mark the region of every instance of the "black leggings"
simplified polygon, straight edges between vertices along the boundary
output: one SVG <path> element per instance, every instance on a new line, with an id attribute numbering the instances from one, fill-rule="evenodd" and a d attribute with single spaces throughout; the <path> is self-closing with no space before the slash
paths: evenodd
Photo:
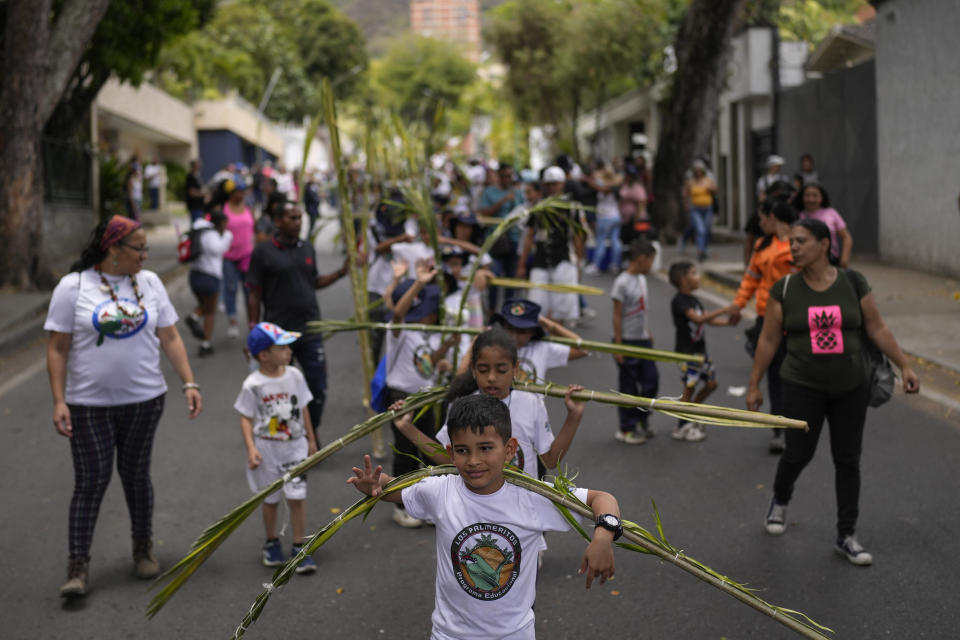
<path id="1" fill-rule="evenodd" d="M 779 461 L 774 486 L 775 499 L 780 504 L 787 505 L 792 497 L 795 482 L 804 468 L 813 458 L 825 418 L 829 421 L 831 453 L 834 461 L 838 535 L 842 537 L 854 533 L 857 521 L 860 486 L 860 461 L 869 387 L 866 383 L 857 388 L 838 394 L 831 394 L 782 379 L 783 407 L 785 417 L 806 420 L 810 430 L 786 429 L 786 449 Z"/>
<path id="2" fill-rule="evenodd" d="M 73 434 L 70 441 L 75 483 L 69 511 L 69 554 L 71 558 L 88 558 L 101 503 L 111 478 L 115 450 L 117 467 L 131 519 L 131 534 L 134 540 L 150 540 L 152 533 L 153 492 L 150 474 L 150 466 L 154 436 L 164 407 L 164 394 L 154 399 L 134 404 L 103 407 L 69 405 Z"/>

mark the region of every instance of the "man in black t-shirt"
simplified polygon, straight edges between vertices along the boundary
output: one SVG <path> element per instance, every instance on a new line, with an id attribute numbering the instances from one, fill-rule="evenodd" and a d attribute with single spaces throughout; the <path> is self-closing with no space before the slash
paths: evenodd
<path id="1" fill-rule="evenodd" d="M 204 212 L 205 195 L 203 186 L 200 180 L 200 162 L 197 160 L 192 160 L 190 164 L 190 171 L 187 175 L 185 185 L 185 203 L 191 217 L 191 223 L 202 216 Z"/>
<path id="2" fill-rule="evenodd" d="M 529 276 L 530 282 L 556 284 L 577 284 L 579 280 L 578 263 L 583 254 L 583 241 L 569 210 L 554 210 L 549 214 L 535 214 L 529 219 L 517 269 L 518 278 L 526 278 L 526 260 L 533 249 L 533 258 Z M 575 325 L 580 314 L 578 294 L 548 292 L 538 289 L 531 289 L 529 296 L 530 300 L 540 305 L 545 316 L 569 325 Z M 566 175 L 560 167 L 552 166 L 543 171 L 543 183 L 546 196 L 562 196 Z M 576 258 L 571 260 L 571 242 Z"/>
<path id="3" fill-rule="evenodd" d="M 318 275 L 314 248 L 310 243 L 300 240 L 303 212 L 293 203 L 287 203 L 285 207 L 275 209 L 273 222 L 276 230 L 272 239 L 259 243 L 253 251 L 246 282 L 249 289 L 248 314 L 251 329 L 262 320 L 274 323 L 289 331 L 303 332 L 308 322 L 320 319 L 320 310 L 315 291 L 329 286 L 349 272 L 349 258 L 333 273 Z M 318 334 L 304 335 L 291 346 L 314 398 L 308 406 L 315 434 L 319 426 L 325 400 L 326 382 L 326 364 L 322 336 Z M 264 307 L 261 319 L 261 302 Z"/>

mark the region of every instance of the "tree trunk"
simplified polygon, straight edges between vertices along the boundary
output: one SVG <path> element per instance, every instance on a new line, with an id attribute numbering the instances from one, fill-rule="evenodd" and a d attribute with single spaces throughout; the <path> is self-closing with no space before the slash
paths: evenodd
<path id="1" fill-rule="evenodd" d="M 41 134 L 108 5 L 110 0 L 66 0 L 52 18 L 52 0 L 8 0 L 4 52 L 3 86 L 0 92 L 0 236 L 6 244 L 0 254 L 0 287 L 28 288 L 35 285 L 40 271 L 43 214 L 42 169 L 40 159 Z"/>
<path id="2" fill-rule="evenodd" d="M 681 232 L 686 215 L 682 203 L 682 191 L 685 173 L 693 161 L 697 153 L 706 149 L 716 117 L 717 102 L 729 56 L 729 43 L 746 0 L 693 0 L 688 9 L 677 33 L 675 44 L 677 68 L 673 76 L 673 85 L 665 111 L 653 171 L 653 189 L 659 226 L 665 239 L 672 239 L 675 232 Z"/>

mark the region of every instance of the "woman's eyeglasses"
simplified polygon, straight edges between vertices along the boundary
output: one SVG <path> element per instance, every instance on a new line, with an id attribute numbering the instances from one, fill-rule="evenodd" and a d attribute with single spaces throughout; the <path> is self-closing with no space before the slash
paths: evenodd
<path id="1" fill-rule="evenodd" d="M 138 247 L 130 244 L 120 243 L 120 247 L 121 246 L 128 248 L 141 255 L 146 255 L 149 251 L 149 246 L 145 245 Z"/>

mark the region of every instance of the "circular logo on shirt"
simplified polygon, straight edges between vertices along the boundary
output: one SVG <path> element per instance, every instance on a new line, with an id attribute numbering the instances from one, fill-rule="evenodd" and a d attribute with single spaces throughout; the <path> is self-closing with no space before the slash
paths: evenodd
<path id="1" fill-rule="evenodd" d="M 505 526 L 489 523 L 477 523 L 464 528 L 454 537 L 451 547 L 451 558 L 454 575 L 462 589 L 476 599 L 488 601 L 497 599 L 509 592 L 519 576 L 521 559 L 520 540 L 514 532 Z"/>
<path id="2" fill-rule="evenodd" d="M 433 364 L 430 358 L 431 350 L 428 345 L 422 345 L 416 348 L 413 357 L 413 366 L 420 375 L 425 378 L 431 378 L 434 370 Z"/>
<path id="3" fill-rule="evenodd" d="M 95 307 L 92 316 L 92 325 L 99 334 L 98 345 L 102 343 L 104 337 L 119 339 L 129 338 L 140 332 L 147 323 L 149 315 L 147 311 L 139 308 L 137 301 L 126 298 L 119 298 L 119 305 L 110 299 L 104 301 Z"/>
<path id="4" fill-rule="evenodd" d="M 533 383 L 537 381 L 536 369 L 532 361 L 525 357 L 519 357 L 517 370 L 516 379 L 522 382 L 528 382 Z"/>

